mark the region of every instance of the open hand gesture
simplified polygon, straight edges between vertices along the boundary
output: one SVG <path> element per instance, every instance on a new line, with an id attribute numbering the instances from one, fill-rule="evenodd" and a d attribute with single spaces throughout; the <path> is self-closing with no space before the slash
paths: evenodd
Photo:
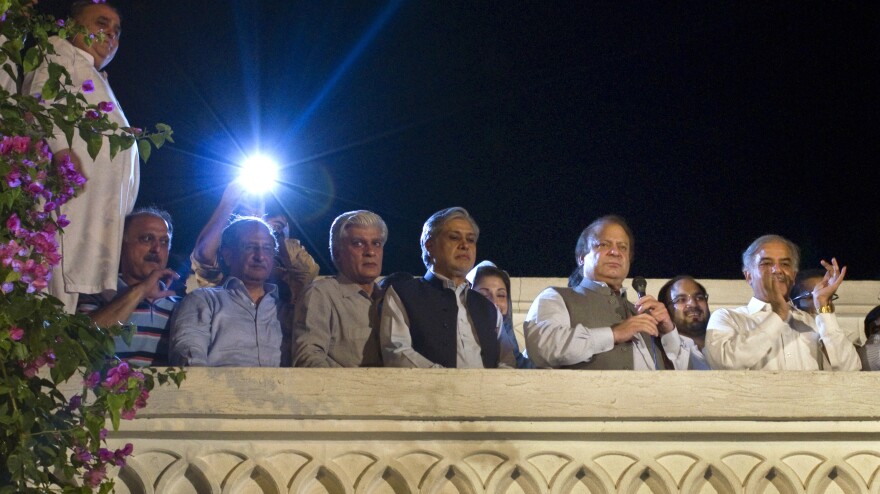
<path id="1" fill-rule="evenodd" d="M 832 258 L 831 263 L 821 260 L 821 264 L 826 270 L 823 280 L 816 284 L 812 292 L 814 303 L 817 310 L 824 306 L 828 305 L 838 288 L 842 283 L 846 273 L 846 267 L 840 269 L 836 258 Z"/>

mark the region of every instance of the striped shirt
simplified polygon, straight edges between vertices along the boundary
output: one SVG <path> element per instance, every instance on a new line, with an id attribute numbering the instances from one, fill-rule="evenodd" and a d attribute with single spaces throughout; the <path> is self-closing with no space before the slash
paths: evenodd
<path id="1" fill-rule="evenodd" d="M 121 336 L 114 337 L 116 356 L 134 366 L 142 367 L 149 366 L 165 366 L 169 365 L 168 357 L 170 328 L 168 323 L 172 312 L 180 300 L 180 297 L 168 297 L 155 300 L 151 303 L 145 299 L 141 300 L 139 304 L 126 321 L 120 321 L 124 325 L 134 325 L 135 329 L 130 345 L 125 343 Z M 128 285 L 119 277 L 116 291 L 106 291 L 100 294 L 80 295 L 77 309 L 78 313 L 89 314 L 102 308 L 112 301 L 118 294 L 124 294 L 128 289 Z"/>

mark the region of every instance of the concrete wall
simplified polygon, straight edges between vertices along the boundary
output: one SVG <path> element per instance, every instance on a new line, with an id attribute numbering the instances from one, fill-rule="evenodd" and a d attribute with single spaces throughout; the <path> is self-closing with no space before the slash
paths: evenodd
<path id="1" fill-rule="evenodd" d="M 478 493 L 879 493 L 880 483 L 880 373 L 633 372 L 364 369 L 199 369 L 192 369 L 182 389 L 155 391 L 146 410 L 111 436 L 111 446 L 134 442 L 135 456 L 117 478 L 117 493 Z"/>
<path id="2" fill-rule="evenodd" d="M 182 388 L 155 390 L 147 408 L 108 439 L 114 448 L 132 441 L 136 453 L 125 469 L 116 472 L 118 493 L 439 493 L 880 493 L 880 373 L 738 372 L 631 372 L 365 369 L 191 369 Z M 837 308 L 842 319 L 853 323 L 877 302 L 878 282 L 845 282 Z M 743 281 L 707 281 L 712 308 L 742 305 L 751 294 Z M 543 287 L 565 283 L 558 279 L 514 279 L 513 300 L 520 322 L 533 298 Z M 663 280 L 649 280 L 649 290 L 657 290 Z"/>

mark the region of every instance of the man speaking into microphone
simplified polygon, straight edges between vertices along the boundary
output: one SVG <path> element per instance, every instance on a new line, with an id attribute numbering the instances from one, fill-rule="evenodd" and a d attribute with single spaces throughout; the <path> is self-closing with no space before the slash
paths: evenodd
<path id="1" fill-rule="evenodd" d="M 664 305 L 653 297 L 644 294 L 644 286 L 634 286 L 639 293 L 635 305 L 627 300 L 623 283 L 628 275 L 633 253 L 633 234 L 623 218 L 611 215 L 594 220 L 581 234 L 576 245 L 576 261 L 583 274 L 581 283 L 571 288 L 553 287 L 545 289 L 531 305 L 524 326 L 528 355 L 538 367 L 598 370 L 642 370 L 687 369 L 692 345 L 686 344 L 685 337 L 679 335 Z"/>

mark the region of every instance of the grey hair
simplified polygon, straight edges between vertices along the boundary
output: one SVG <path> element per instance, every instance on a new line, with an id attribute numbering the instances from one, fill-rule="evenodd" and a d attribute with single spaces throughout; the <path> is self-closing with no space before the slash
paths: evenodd
<path id="1" fill-rule="evenodd" d="M 746 271 L 754 268 L 754 258 L 757 253 L 766 243 L 777 242 L 785 244 L 788 249 L 792 259 L 792 263 L 796 273 L 799 269 L 800 257 L 800 251 L 797 245 L 791 241 L 779 235 L 773 234 L 767 234 L 755 239 L 742 254 L 742 269 Z"/>
<path id="2" fill-rule="evenodd" d="M 277 240 L 273 234 L 273 230 L 270 225 L 259 217 L 249 216 L 243 216 L 233 219 L 227 227 L 223 231 L 219 248 L 221 252 L 226 248 L 238 249 L 241 243 L 242 235 L 246 229 L 254 225 L 260 225 L 266 228 L 270 236 L 273 240 L 276 252 L 279 246 Z"/>
<path id="3" fill-rule="evenodd" d="M 99 4 L 92 0 L 77 0 L 71 4 L 69 11 L 69 16 L 78 21 L 86 10 L 90 7 Z M 122 21 L 122 16 L 117 6 L 105 1 L 100 3 L 112 9 Z"/>
<path id="4" fill-rule="evenodd" d="M 430 268 L 432 264 L 429 253 L 426 247 L 426 243 L 437 236 L 447 222 L 454 219 L 464 219 L 470 223 L 478 239 L 479 237 L 479 227 L 467 210 L 461 207 L 452 207 L 435 212 L 424 224 L 420 240 L 422 252 L 422 260 L 426 267 Z"/>
<path id="5" fill-rule="evenodd" d="M 375 213 L 365 210 L 357 210 L 344 213 L 335 218 L 330 228 L 329 243 L 329 247 L 332 263 L 339 269 L 335 252 L 336 248 L 344 238 L 348 238 L 348 227 L 355 226 L 364 228 L 375 227 L 379 228 L 381 235 L 381 240 L 384 246 L 387 240 L 388 232 L 387 225 L 381 217 Z"/>
<path id="6" fill-rule="evenodd" d="M 125 216 L 124 223 L 124 231 L 128 229 L 132 219 L 141 216 L 152 216 L 157 217 L 165 221 L 167 228 L 169 237 L 173 237 L 173 224 L 171 214 L 164 210 L 153 206 L 146 207 L 137 208 L 127 215 Z"/>

